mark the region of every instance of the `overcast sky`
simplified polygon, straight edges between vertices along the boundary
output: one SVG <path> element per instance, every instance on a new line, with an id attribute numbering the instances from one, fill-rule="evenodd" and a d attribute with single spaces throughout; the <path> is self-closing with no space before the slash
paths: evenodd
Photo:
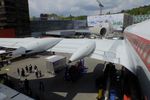
<path id="1" fill-rule="evenodd" d="M 92 15 L 99 14 L 99 7 L 97 2 L 95 1 L 97 0 L 29 0 L 29 4 L 30 16 L 38 16 L 42 13 L 55 13 L 59 15 L 67 16 L 71 15 L 70 14 L 75 16 L 82 15 Z M 150 4 L 150 0 L 100 0 L 101 2 L 104 6 L 104 13 L 109 12 L 116 12 L 120 11 L 124 9 L 130 9 L 136 7 Z"/>

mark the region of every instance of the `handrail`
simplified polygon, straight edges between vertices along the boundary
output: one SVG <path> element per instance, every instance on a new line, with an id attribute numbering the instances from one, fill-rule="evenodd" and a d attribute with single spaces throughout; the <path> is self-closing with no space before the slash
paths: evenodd
<path id="1" fill-rule="evenodd" d="M 117 63 L 120 64 L 120 58 L 118 58 L 116 57 L 116 53 L 112 51 L 107 51 L 97 50 L 100 52 L 96 53 L 95 51 L 95 55 L 96 54 L 103 57 L 106 61 L 111 62 Z"/>

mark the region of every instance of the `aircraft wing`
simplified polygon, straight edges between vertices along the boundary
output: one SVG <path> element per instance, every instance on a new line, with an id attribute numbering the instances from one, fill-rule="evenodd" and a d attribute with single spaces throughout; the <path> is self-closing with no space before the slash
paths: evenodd
<path id="1" fill-rule="evenodd" d="M 61 52 L 66 53 L 72 53 L 72 54 L 76 52 L 76 51 L 84 46 L 90 42 L 95 42 L 96 45 L 93 51 L 90 55 L 87 55 L 93 58 L 101 60 L 109 61 L 114 62 L 119 62 L 120 57 L 119 56 L 120 51 L 124 51 L 122 50 L 124 46 L 123 40 L 106 40 L 90 39 L 64 39 L 61 41 L 55 46 L 51 49 L 49 51 Z"/>
<path id="2" fill-rule="evenodd" d="M 131 58 L 130 51 L 127 50 L 130 48 L 128 48 L 126 43 L 125 40 L 95 40 L 96 44 L 96 48 L 94 52 L 92 53 L 90 57 L 96 59 L 110 62 L 122 65 L 132 72 L 135 73 L 136 73 L 136 71 L 134 67 L 132 66 L 133 64 L 131 63 L 134 63 L 130 60 L 128 59 Z"/>
<path id="3" fill-rule="evenodd" d="M 73 61 L 81 59 L 85 57 L 87 57 L 94 58 L 94 59 L 106 61 L 122 65 L 124 66 L 131 71 L 134 72 L 134 70 L 131 65 L 132 62 L 128 60 L 128 54 L 125 41 L 123 40 L 108 40 L 90 39 L 64 39 L 61 41 L 55 46 L 51 49 L 49 50 L 51 51 L 67 53 L 72 53 L 72 57 L 69 59 Z M 96 44 L 94 45 L 96 46 L 86 45 L 91 42 L 92 44 L 92 42 Z M 86 49 L 90 49 L 90 48 L 95 48 L 90 50 L 94 50 L 93 51 L 89 51 Z M 85 49 L 84 47 L 85 45 Z M 85 54 L 86 53 L 88 54 Z M 88 47 L 89 46 L 89 48 Z"/>
<path id="4" fill-rule="evenodd" d="M 123 48 L 124 44 L 123 45 L 123 40 L 95 40 L 96 44 L 96 46 L 95 50 L 91 55 L 90 57 L 93 58 L 106 61 L 117 63 L 120 61 L 120 55 L 119 55 Z"/>
<path id="5" fill-rule="evenodd" d="M 0 38 L 0 47 L 6 48 L 10 48 L 15 49 L 19 48 L 23 45 L 29 42 L 33 41 L 34 38 Z"/>
<path id="6" fill-rule="evenodd" d="M 89 39 L 64 39 L 61 41 L 55 46 L 51 49 L 47 50 L 50 51 L 52 51 L 66 53 L 73 53 L 78 49 L 84 45 L 85 45 L 88 40 Z"/>

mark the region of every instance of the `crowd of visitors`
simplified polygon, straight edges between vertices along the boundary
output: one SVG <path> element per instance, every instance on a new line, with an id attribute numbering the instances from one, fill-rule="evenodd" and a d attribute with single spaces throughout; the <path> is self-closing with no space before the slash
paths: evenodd
<path id="1" fill-rule="evenodd" d="M 40 71 L 36 65 L 34 65 L 34 66 L 30 64 L 31 65 L 27 65 L 23 68 L 17 68 L 17 71 L 19 78 L 23 77 L 27 77 L 28 76 L 32 73 L 35 73 L 36 78 L 38 78 L 42 77 L 42 74 L 41 69 Z"/>

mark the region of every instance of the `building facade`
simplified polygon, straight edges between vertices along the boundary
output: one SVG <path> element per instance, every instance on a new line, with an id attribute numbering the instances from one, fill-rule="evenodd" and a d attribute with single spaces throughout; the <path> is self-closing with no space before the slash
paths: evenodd
<path id="1" fill-rule="evenodd" d="M 46 32 L 52 30 L 60 30 L 75 29 L 83 29 L 87 28 L 87 21 L 85 20 L 50 20 L 46 21 L 40 20 L 33 20 L 35 21 L 31 21 L 31 32 Z"/>
<path id="2" fill-rule="evenodd" d="M 30 28 L 29 13 L 28 4 L 28 0 L 0 0 L 0 37 L 21 37 L 30 36 Z"/>

